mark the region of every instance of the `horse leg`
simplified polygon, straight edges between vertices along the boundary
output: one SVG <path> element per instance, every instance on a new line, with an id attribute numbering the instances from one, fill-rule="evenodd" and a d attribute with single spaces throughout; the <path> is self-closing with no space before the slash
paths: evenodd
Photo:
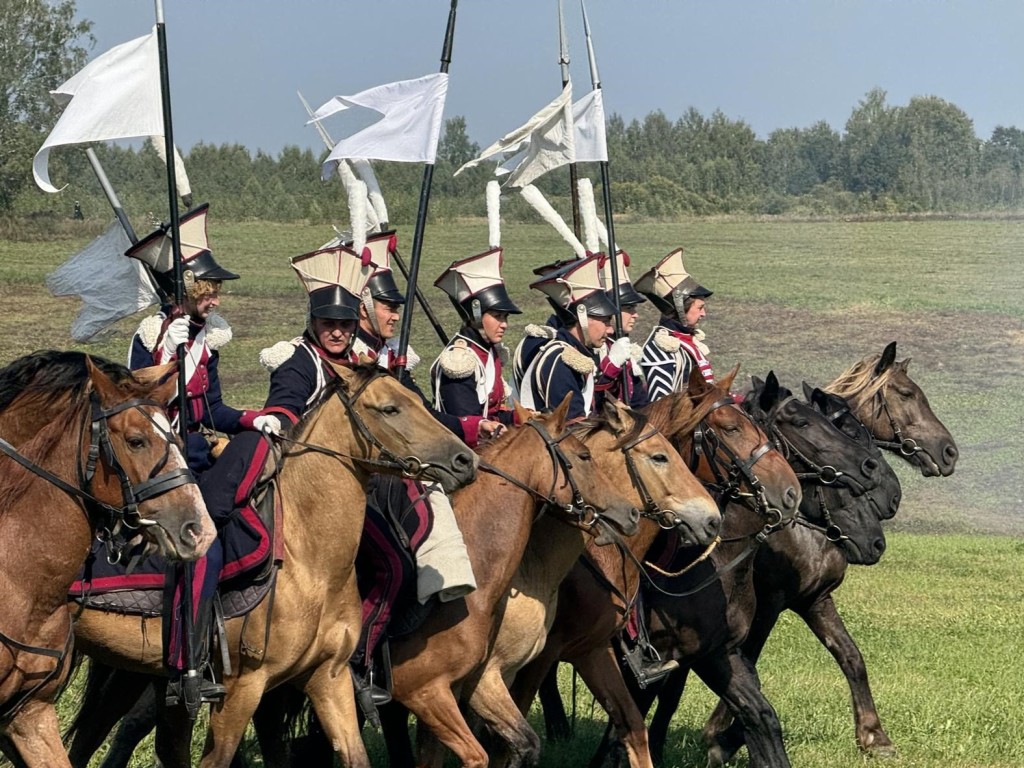
<path id="1" fill-rule="evenodd" d="M 488 665 L 475 686 L 468 700 L 470 708 L 489 725 L 505 743 L 510 753 L 509 767 L 516 768 L 521 765 L 536 765 L 540 754 L 540 740 L 514 702 L 496 665 Z"/>
<path id="2" fill-rule="evenodd" d="M 342 763 L 346 768 L 369 768 L 370 764 L 361 736 L 359 720 L 356 707 L 353 681 L 347 664 L 324 663 L 316 669 L 304 686 L 304 691 L 309 697 L 325 734 Z M 333 670 L 338 670 L 338 674 L 332 674 Z"/>
<path id="3" fill-rule="evenodd" d="M 750 765 L 754 768 L 791 768 L 783 741 L 781 726 L 774 709 L 762 693 L 758 677 L 753 665 L 738 649 L 706 658 L 694 665 L 694 669 L 711 690 L 729 705 L 745 733 Z M 724 754 L 719 745 L 713 744 L 708 747 L 708 766 L 721 766 L 733 756 Z"/>
<path id="4" fill-rule="evenodd" d="M 259 670 L 247 670 L 239 676 L 225 679 L 228 689 L 223 703 L 211 711 L 210 720 L 201 763 L 202 768 L 229 768 L 232 758 L 240 746 L 246 728 L 255 711 L 266 688 L 266 680 Z M 184 707 L 173 707 L 164 710 L 184 713 Z M 158 738 L 161 730 L 158 726 Z"/>
<path id="5" fill-rule="evenodd" d="M 664 760 L 664 750 L 668 735 L 668 730 L 673 716 L 678 709 L 686 684 L 690 668 L 682 665 L 679 670 L 667 676 L 653 695 L 645 691 L 634 690 L 634 697 L 641 713 L 646 713 L 656 696 L 657 706 L 648 729 L 649 746 L 653 762 L 660 765 Z"/>
<path id="6" fill-rule="evenodd" d="M 571 737 L 571 728 L 561 696 L 558 677 L 559 669 L 557 661 L 550 668 L 540 684 L 538 691 L 544 714 L 547 739 L 554 741 L 568 741 Z"/>
<path id="7" fill-rule="evenodd" d="M 381 726 L 388 753 L 391 768 L 413 768 L 416 764 L 416 758 L 409 735 L 408 722 L 409 711 L 399 701 L 393 701 L 379 709 Z"/>
<path id="8" fill-rule="evenodd" d="M 834 657 L 846 678 L 852 695 L 857 743 L 861 750 L 875 757 L 891 757 L 896 755 L 896 749 L 881 724 L 870 688 L 865 661 L 855 642 L 848 632 L 831 596 L 827 595 L 800 614 L 815 635 Z"/>
<path id="9" fill-rule="evenodd" d="M 4 727 L 6 736 L 27 768 L 72 768 L 62 741 L 59 723 L 54 705 L 50 701 L 30 700 Z"/>
<path id="10" fill-rule="evenodd" d="M 733 756 L 745 743 L 745 736 L 742 726 L 734 720 L 732 712 L 723 699 L 718 704 L 705 724 L 701 735 L 707 745 L 715 744 L 723 755 Z M 755 666 L 768 638 L 776 625 L 782 610 L 765 600 L 759 600 L 755 617 L 751 624 L 746 640 L 742 643 L 742 654 Z"/>
<path id="11" fill-rule="evenodd" d="M 154 743 L 154 751 L 160 768 L 187 768 L 192 765 L 191 752 L 193 722 L 189 720 L 187 711 L 183 705 L 171 707 L 158 705 L 156 709 L 156 731 Z M 165 700 L 167 683 L 167 679 L 157 679 L 153 687 L 156 701 L 161 703 Z"/>
<path id="12" fill-rule="evenodd" d="M 482 768 L 487 765 L 488 758 L 487 754 L 468 726 L 459 708 L 458 703 L 447 680 L 442 678 L 436 678 L 403 699 L 403 703 L 418 719 L 420 728 L 427 728 L 445 745 L 452 750 L 465 768 Z"/>
<path id="13" fill-rule="evenodd" d="M 573 661 L 575 667 L 590 690 L 608 714 L 610 722 L 614 728 L 618 740 L 624 747 L 631 768 L 653 768 L 645 722 L 627 687 L 617 663 L 614 649 L 610 645 L 595 650 Z"/>
<path id="14" fill-rule="evenodd" d="M 115 706 L 113 712 L 106 712 L 102 715 L 106 721 L 115 721 L 121 716 L 121 724 L 112 740 L 111 747 L 99 768 L 127 768 L 134 750 L 156 725 L 158 718 L 158 703 L 156 697 L 156 687 L 148 677 L 141 675 L 126 674 L 116 675 L 111 679 L 120 683 L 121 677 L 141 687 L 140 694 L 134 704 L 128 707 L 132 700 L 132 688 L 122 694 L 123 689 L 119 687 L 110 689 L 110 694 L 105 698 L 115 700 L 119 699 L 118 694 L 126 695 L 124 703 Z M 73 765 L 87 765 L 87 761 L 78 764 L 72 756 Z M 102 733 L 108 732 L 109 728 L 105 728 L 98 736 L 102 741 Z"/>

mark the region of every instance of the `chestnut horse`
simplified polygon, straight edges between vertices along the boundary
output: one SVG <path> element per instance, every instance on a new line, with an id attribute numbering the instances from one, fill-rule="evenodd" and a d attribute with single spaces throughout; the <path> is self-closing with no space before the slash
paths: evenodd
<path id="1" fill-rule="evenodd" d="M 954 470 L 958 454 L 953 438 L 932 410 L 921 388 L 906 374 L 910 360 L 895 362 L 896 342 L 890 342 L 881 354 L 862 359 L 829 384 L 824 393 L 805 388 L 805 396 L 847 434 L 865 442 L 873 435 L 876 443 L 918 468 L 924 476 L 949 476 Z M 846 627 L 831 597 L 831 591 L 841 583 L 848 560 L 832 552 L 828 564 L 822 562 L 818 577 L 822 585 L 820 593 L 805 587 L 814 583 L 805 570 L 807 582 L 798 589 L 787 589 L 785 597 L 779 595 L 780 610 L 790 607 L 801 616 L 840 666 L 850 688 L 857 746 L 864 752 L 881 758 L 896 755 L 896 748 L 882 726 L 872 694 L 863 656 Z M 704 727 L 704 735 L 719 760 L 726 761 L 742 741 L 742 735 L 729 725 L 729 713 L 720 704 Z M 880 502 L 879 512 L 884 519 L 892 518 L 898 507 L 899 489 L 897 480 L 896 490 L 889 495 L 889 505 Z M 758 642 L 752 638 L 750 652 L 755 652 Z M 872 434 L 864 434 L 865 424 Z"/>
<path id="2" fill-rule="evenodd" d="M 0 611 L 0 729 L 5 753 L 28 766 L 70 766 L 61 738 L 53 702 L 69 671 L 65 662 L 72 646 L 71 616 L 66 608 L 66 593 L 87 555 L 94 534 L 106 538 L 111 555 L 119 555 L 127 540 L 140 534 L 170 560 L 194 560 L 204 554 L 216 532 L 162 408 L 177 390 L 172 365 L 113 379 L 83 355 L 78 377 L 53 387 L 31 385 L 52 353 L 37 353 L 0 370 L 0 399 L 3 405 L 3 431 L 8 438 L 0 442 L 0 524 L 0 591 L 5 596 Z M 28 413 L 36 428 L 25 427 L 17 416 Z M 39 413 L 51 416 L 40 422 Z"/>
<path id="3" fill-rule="evenodd" d="M 618 545 L 644 551 L 659 529 L 675 529 L 686 544 L 707 546 L 717 533 L 721 517 L 716 505 L 657 426 L 616 400 L 606 402 L 600 417 L 575 424 L 571 430 L 587 445 L 600 469 L 617 488 L 633 488 L 632 503 L 643 509 L 641 532 Z M 491 723 L 502 717 L 504 703 L 509 700 L 508 686 L 518 671 L 541 651 L 557 607 L 558 587 L 592 537 L 549 517 L 535 522 L 529 542 L 511 584 L 511 590 L 494 645 L 475 685 L 463 687 L 463 699 L 474 713 Z M 541 743 L 517 708 L 503 727 L 517 733 L 515 738 L 506 740 L 517 745 L 511 757 L 514 764 L 536 760 Z M 444 753 L 436 741 L 421 737 L 418 765 L 442 765 Z M 391 750 L 406 731 L 391 729 L 385 736 Z"/>
<path id="4" fill-rule="evenodd" d="M 676 658 L 682 666 L 696 665 L 713 689 L 731 692 L 757 706 L 758 686 L 739 674 L 732 680 L 727 668 L 753 611 L 753 589 L 749 579 L 754 550 L 765 534 L 792 519 L 800 500 L 797 478 L 785 460 L 728 395 L 736 370 L 716 385 L 708 385 L 698 372 L 690 378 L 687 391 L 664 397 L 645 409 L 652 422 L 661 428 L 702 479 L 710 483 L 723 501 L 745 499 L 748 503 L 726 505 L 720 542 L 711 553 L 698 551 L 685 558 L 694 580 L 687 580 L 684 597 L 654 594 L 643 598 L 655 611 L 649 622 L 652 640 L 663 658 Z M 518 705 L 527 709 L 539 687 L 546 717 L 567 729 L 554 675 L 547 673 L 559 659 L 571 662 L 599 701 L 609 710 L 610 720 L 632 766 L 652 766 L 644 717 L 629 690 L 635 684 L 632 672 L 620 673 L 610 642 L 622 627 L 644 579 L 659 588 L 638 566 L 645 551 L 634 548 L 631 539 L 629 557 L 588 547 L 589 568 L 577 565 L 562 585 L 559 604 L 572 608 L 559 612 L 542 655 L 520 672 L 512 689 Z M 674 579 L 668 591 L 678 588 Z M 660 601 L 671 602 L 663 610 Z"/>
<path id="5" fill-rule="evenodd" d="M 283 567 L 278 570 L 274 601 L 265 600 L 246 617 L 227 621 L 228 646 L 235 675 L 224 678 L 228 693 L 223 704 L 212 712 L 202 765 L 227 767 L 264 692 L 288 682 L 308 694 L 338 756 L 346 766 L 367 767 L 369 763 L 360 734 L 348 661 L 359 636 L 361 606 L 353 567 L 365 510 L 365 485 L 371 472 L 421 474 L 439 481 L 449 492 L 475 477 L 477 460 L 459 439 L 435 420 L 411 392 L 375 366 L 352 368 L 336 367 L 337 376 L 284 443 L 279 482 L 285 527 Z M 85 608 L 75 630 L 84 652 L 112 666 L 153 676 L 164 675 L 159 644 L 149 640 L 160 636 L 160 619 L 142 619 Z M 189 766 L 189 727 L 182 707 L 161 710 L 167 721 L 157 731 L 158 755 L 164 766 Z M 79 736 L 106 732 L 135 699 L 126 695 L 123 702 L 83 703 L 84 714 L 105 720 L 101 725 L 79 723 Z M 136 693 L 148 680 L 143 676 L 135 676 Z"/>

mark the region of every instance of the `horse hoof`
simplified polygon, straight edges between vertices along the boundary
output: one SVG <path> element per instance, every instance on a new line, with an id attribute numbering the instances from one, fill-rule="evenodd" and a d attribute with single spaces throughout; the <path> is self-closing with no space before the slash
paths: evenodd
<path id="1" fill-rule="evenodd" d="M 889 759 L 896 758 L 898 754 L 896 747 L 891 744 L 882 744 L 872 746 L 865 750 L 865 752 L 869 757 L 881 759 Z"/>

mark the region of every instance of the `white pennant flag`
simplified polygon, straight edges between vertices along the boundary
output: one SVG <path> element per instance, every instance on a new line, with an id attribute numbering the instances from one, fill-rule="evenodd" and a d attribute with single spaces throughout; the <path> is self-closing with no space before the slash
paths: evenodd
<path id="1" fill-rule="evenodd" d="M 123 255 L 132 244 L 116 219 L 104 233 L 59 267 L 46 278 L 46 285 L 53 296 L 79 296 L 84 303 L 72 325 L 71 334 L 76 341 L 85 341 L 109 325 L 157 302 L 157 296 L 141 262 Z"/>
<path id="2" fill-rule="evenodd" d="M 464 169 L 476 166 L 485 160 L 515 152 L 520 153 L 504 165 L 511 172 L 504 186 L 523 187 L 550 170 L 576 161 L 573 125 L 571 83 L 568 83 L 557 98 L 534 116 L 524 125 L 500 139 L 482 152 L 479 157 L 463 165 L 454 175 L 458 175 Z"/>
<path id="3" fill-rule="evenodd" d="M 164 135 L 157 39 L 155 29 L 150 34 L 117 46 L 89 63 L 79 72 L 51 93 L 59 105 L 66 105 L 64 112 L 36 155 L 33 164 L 33 172 L 37 185 L 45 191 L 53 193 L 60 191 L 51 184 L 48 174 L 48 156 L 52 147 L 108 140 Z"/>
<path id="4" fill-rule="evenodd" d="M 312 124 L 338 112 L 357 106 L 373 110 L 383 115 L 380 120 L 350 136 L 337 142 L 323 166 L 322 175 L 324 179 L 330 178 L 336 170 L 336 162 L 342 159 L 362 158 L 389 161 L 434 163 L 441 132 L 444 106 L 448 84 L 448 74 L 438 73 L 412 80 L 399 81 L 374 87 L 350 96 L 337 96 L 317 109 L 308 124 Z"/>
<path id="5" fill-rule="evenodd" d="M 576 162 L 608 162 L 606 134 L 606 127 L 602 91 L 595 89 L 573 104 L 574 135 Z"/>

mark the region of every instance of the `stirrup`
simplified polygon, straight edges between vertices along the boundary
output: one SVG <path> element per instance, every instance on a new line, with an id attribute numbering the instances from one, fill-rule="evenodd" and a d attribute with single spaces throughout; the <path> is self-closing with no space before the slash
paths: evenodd
<path id="1" fill-rule="evenodd" d="M 197 706 L 204 703 L 217 704 L 222 702 L 226 695 L 226 686 L 204 677 L 199 677 L 198 685 L 190 684 L 181 676 L 180 678 L 169 681 L 166 688 L 165 705 L 169 707 L 177 706 L 181 703 L 195 702 L 198 698 Z"/>
<path id="2" fill-rule="evenodd" d="M 636 679 L 640 689 L 646 689 L 649 685 L 660 681 L 679 668 L 679 664 L 676 660 L 648 659 L 644 656 L 643 649 L 640 645 L 627 649 L 623 646 L 622 655 L 623 659 Z"/>
<path id="3" fill-rule="evenodd" d="M 389 703 L 392 699 L 390 692 L 384 688 L 374 684 L 372 672 L 368 672 L 365 676 L 361 674 L 354 668 L 349 666 L 353 681 L 356 701 L 366 721 L 374 728 L 381 729 L 381 723 L 377 707 Z"/>

